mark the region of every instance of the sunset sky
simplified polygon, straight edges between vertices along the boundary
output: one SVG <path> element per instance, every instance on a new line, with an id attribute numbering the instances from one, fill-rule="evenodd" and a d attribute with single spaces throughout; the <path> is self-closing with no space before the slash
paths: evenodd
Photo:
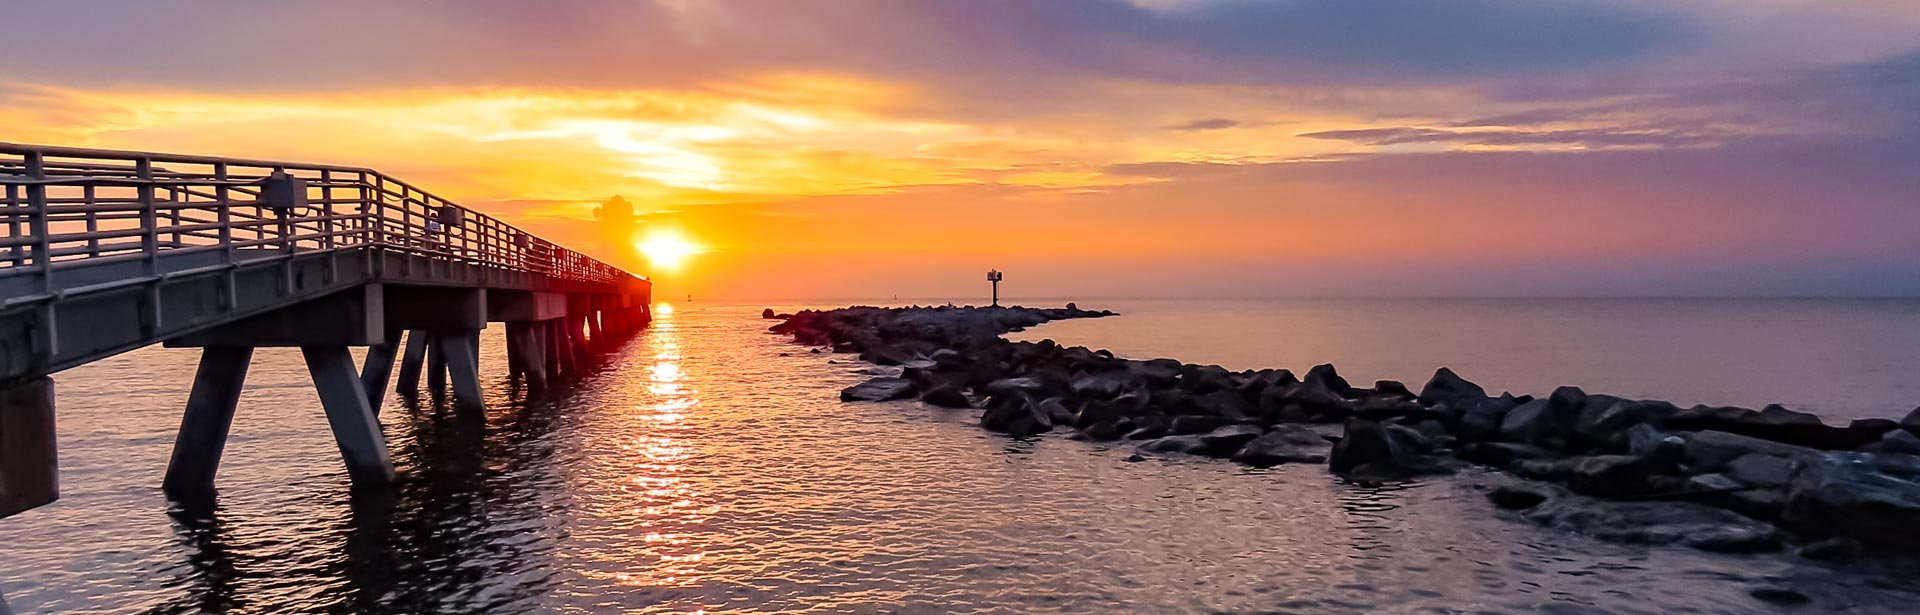
<path id="1" fill-rule="evenodd" d="M 964 297 L 984 294 L 987 268 L 1006 270 L 1008 296 L 1589 295 L 1920 295 L 1920 3 L 1912 0 L 833 0 L 375 1 L 314 2 L 75 0 L 8 2 L 0 53 L 0 140 L 369 165 L 659 280 L 663 298 Z M 699 248 L 674 271 L 651 266 L 635 246 L 677 236 Z"/>

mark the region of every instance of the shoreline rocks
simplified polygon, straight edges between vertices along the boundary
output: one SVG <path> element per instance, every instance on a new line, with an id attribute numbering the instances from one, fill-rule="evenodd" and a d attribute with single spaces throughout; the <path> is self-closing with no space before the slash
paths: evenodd
<path id="1" fill-rule="evenodd" d="M 1470 462 L 1557 486 L 1550 490 L 1502 489 L 1489 497 L 1534 523 L 1615 541 L 1687 545 L 1717 551 L 1766 551 L 1797 543 L 1801 553 L 1919 556 L 1920 488 L 1920 408 L 1903 417 L 1827 425 L 1816 416 L 1775 405 L 1758 410 L 1703 405 L 1683 409 L 1665 401 L 1627 399 L 1563 386 L 1540 398 L 1490 393 L 1448 368 L 1440 368 L 1416 393 L 1395 380 L 1357 387 L 1330 365 L 1313 366 L 1301 377 L 1286 369 L 1234 371 L 1164 359 L 1127 361 L 1105 351 L 1002 339 L 1000 335 L 1055 320 L 1112 316 L 1071 306 L 1064 308 L 859 307 L 771 316 L 782 321 L 769 329 L 819 350 L 852 354 L 893 371 L 843 390 L 843 401 L 919 400 L 943 408 L 982 408 L 981 427 L 1022 439 L 1064 429 L 1074 440 L 1131 441 L 1145 454 L 1211 456 L 1257 467 L 1325 463 L 1336 476 L 1368 482 L 1450 473 Z"/>

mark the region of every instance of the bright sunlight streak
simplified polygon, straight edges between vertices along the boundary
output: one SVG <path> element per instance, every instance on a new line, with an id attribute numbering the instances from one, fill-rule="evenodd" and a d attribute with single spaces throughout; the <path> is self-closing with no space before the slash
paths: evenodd
<path id="1" fill-rule="evenodd" d="M 677 233 L 677 232 L 654 232 L 636 246 L 654 266 L 668 270 L 678 270 L 689 257 L 704 252 L 704 249 Z"/>

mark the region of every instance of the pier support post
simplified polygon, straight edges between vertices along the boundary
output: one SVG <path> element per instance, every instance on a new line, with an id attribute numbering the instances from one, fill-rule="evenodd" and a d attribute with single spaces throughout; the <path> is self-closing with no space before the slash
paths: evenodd
<path id="1" fill-rule="evenodd" d="M 548 362 L 547 366 L 549 379 L 556 382 L 574 372 L 571 362 L 571 354 L 565 351 L 564 338 L 564 331 L 560 324 L 560 318 L 539 323 L 543 344 Z"/>
<path id="2" fill-rule="evenodd" d="M 212 493 L 214 481 L 254 349 L 241 346 L 207 346 L 203 350 L 163 485 L 163 492 L 176 497 Z"/>
<path id="3" fill-rule="evenodd" d="M 346 346 L 302 346 L 302 352 L 349 473 L 355 485 L 384 484 L 394 479 L 393 466 L 379 425 L 368 404 L 350 353 Z"/>
<path id="4" fill-rule="evenodd" d="M 443 357 L 446 372 L 452 379 L 455 408 L 464 412 L 484 412 L 484 404 L 477 372 L 477 361 L 474 355 L 477 334 L 458 333 L 436 335 L 436 356 Z"/>
<path id="5" fill-rule="evenodd" d="M 52 378 L 41 376 L 0 391 L 0 518 L 53 502 L 58 498 L 58 473 L 54 409 L 54 387 Z"/>
<path id="6" fill-rule="evenodd" d="M 386 342 L 369 346 L 361 373 L 362 384 L 365 389 L 371 411 L 377 416 L 380 412 L 388 386 L 399 339 L 399 332 L 389 332 Z"/>
<path id="7" fill-rule="evenodd" d="M 510 363 L 515 365 L 514 370 L 525 378 L 529 389 L 541 390 L 547 387 L 547 361 L 541 345 L 541 338 L 538 332 L 538 323 L 509 322 L 506 329 Z"/>
<path id="8" fill-rule="evenodd" d="M 427 386 L 430 394 L 437 397 L 444 394 L 446 388 L 447 362 L 446 350 L 444 343 L 447 336 L 441 333 L 435 332 L 428 335 Z"/>
<path id="9" fill-rule="evenodd" d="M 407 395 L 415 395 L 418 391 L 420 375 L 427 349 L 427 333 L 422 330 L 412 330 L 407 332 L 405 350 L 401 363 L 396 390 Z"/>

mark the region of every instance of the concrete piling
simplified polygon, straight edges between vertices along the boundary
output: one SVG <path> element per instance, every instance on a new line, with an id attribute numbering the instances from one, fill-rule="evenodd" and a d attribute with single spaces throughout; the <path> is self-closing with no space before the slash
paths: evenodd
<path id="1" fill-rule="evenodd" d="M 386 484 L 394 478 L 392 463 L 379 425 L 368 404 L 350 353 L 346 346 L 302 346 L 302 352 L 350 476 L 356 485 Z"/>
<path id="2" fill-rule="evenodd" d="M 170 495 L 180 497 L 209 493 L 213 490 L 215 477 L 254 350 L 250 347 L 211 346 L 204 347 L 163 484 L 163 490 Z"/>
<path id="3" fill-rule="evenodd" d="M 407 338 L 396 385 L 396 390 L 405 395 L 416 395 L 418 391 L 420 375 L 427 349 L 427 333 L 421 330 L 412 330 L 407 332 Z"/>
<path id="4" fill-rule="evenodd" d="M 455 408 L 463 412 L 484 412 L 484 405 L 478 375 L 472 335 L 465 333 L 449 333 L 436 336 L 436 356 L 442 357 L 445 364 L 445 372 L 452 380 Z"/>
<path id="5" fill-rule="evenodd" d="M 0 518 L 50 503 L 58 499 L 58 476 L 54 408 L 54 387 L 52 378 L 40 376 L 0 390 Z"/>
<path id="6" fill-rule="evenodd" d="M 361 379 L 371 410 L 376 416 L 380 413 L 387 390 L 399 340 L 399 332 L 390 332 L 386 342 L 369 346 L 361 373 Z"/>
<path id="7" fill-rule="evenodd" d="M 428 393 L 436 398 L 444 394 L 446 389 L 447 363 L 447 355 L 444 343 L 447 336 L 438 332 L 428 333 L 427 371 L 426 376 Z"/>

